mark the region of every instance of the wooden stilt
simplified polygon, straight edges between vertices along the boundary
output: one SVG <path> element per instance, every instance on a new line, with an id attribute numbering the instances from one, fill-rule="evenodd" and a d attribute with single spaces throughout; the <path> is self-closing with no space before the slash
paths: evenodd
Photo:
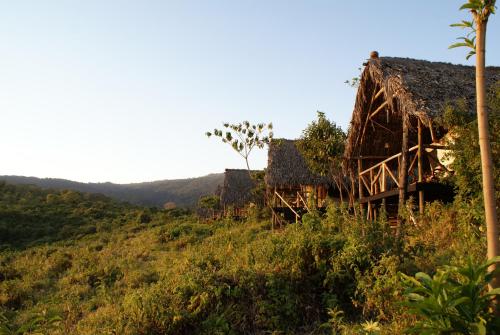
<path id="1" fill-rule="evenodd" d="M 362 159 L 360 158 L 358 158 L 358 190 L 359 200 L 361 200 L 363 196 L 363 183 L 361 175 L 362 169 Z M 360 208 L 362 212 L 363 210 L 363 204 L 360 204 Z"/>
<path id="2" fill-rule="evenodd" d="M 400 211 L 405 205 L 406 196 L 407 190 L 408 162 L 408 126 L 409 120 L 407 120 L 408 116 L 403 114 L 402 122 L 403 132 L 402 141 L 401 156 L 399 170 L 399 194 L 398 211 Z M 399 214 L 398 216 L 398 235 L 402 234 L 402 229 L 403 219 Z"/>
<path id="3" fill-rule="evenodd" d="M 419 117 L 418 122 L 418 153 L 417 151 L 418 159 L 418 181 L 420 184 L 423 180 L 423 161 L 422 163 L 423 155 L 423 150 L 422 129 L 422 123 Z M 422 215 L 424 212 L 424 191 L 420 189 L 419 194 L 419 213 Z"/>
<path id="4" fill-rule="evenodd" d="M 367 208 L 368 214 L 368 219 L 369 221 L 373 221 L 373 206 L 371 202 L 372 201 L 368 201 L 368 210 Z M 373 170 L 370 170 L 369 174 L 370 180 L 370 185 L 369 183 L 370 188 L 369 193 L 370 191 L 370 196 L 374 194 L 373 174 Z"/>
<path id="5" fill-rule="evenodd" d="M 381 192 L 382 193 L 386 191 L 386 170 L 385 166 L 386 165 L 382 166 L 381 174 L 380 178 L 381 178 L 380 184 L 380 188 Z M 386 198 L 383 198 L 382 201 L 381 206 L 383 209 L 385 213 L 387 209 L 386 206 Z"/>
<path id="6" fill-rule="evenodd" d="M 350 200 L 349 198 L 350 205 L 348 206 L 354 209 L 356 189 L 355 191 L 355 181 L 354 174 L 351 168 L 350 170 L 349 172 L 351 181 Z M 354 211 L 355 213 L 357 212 L 355 211 Z"/>

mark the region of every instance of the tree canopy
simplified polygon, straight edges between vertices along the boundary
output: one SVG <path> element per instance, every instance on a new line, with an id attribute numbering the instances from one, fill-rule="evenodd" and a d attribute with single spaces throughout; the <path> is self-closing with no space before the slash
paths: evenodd
<path id="1" fill-rule="evenodd" d="M 306 160 L 311 170 L 319 175 L 332 177 L 338 173 L 341 169 L 342 156 L 344 151 L 346 136 L 344 131 L 332 121 L 328 120 L 323 112 L 317 111 L 317 120 L 311 122 L 303 132 L 298 144 L 299 149 Z"/>
<path id="2" fill-rule="evenodd" d="M 256 148 L 262 149 L 266 145 L 268 145 L 273 137 L 273 123 L 262 123 L 252 124 L 248 121 L 244 121 L 236 124 L 227 123 L 223 123 L 223 129 L 214 129 L 213 132 L 206 132 L 207 137 L 215 136 L 220 138 L 222 142 L 230 145 L 245 161 L 247 168 L 250 173 L 249 157 L 253 149 Z"/>

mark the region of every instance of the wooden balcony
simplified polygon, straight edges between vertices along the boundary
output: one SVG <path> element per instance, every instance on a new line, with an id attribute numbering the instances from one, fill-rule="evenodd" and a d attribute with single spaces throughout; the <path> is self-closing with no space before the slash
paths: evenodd
<path id="1" fill-rule="evenodd" d="M 409 148 L 406 158 L 409 164 L 405 164 L 408 168 L 402 169 L 403 154 L 402 152 L 389 157 L 363 170 L 359 168 L 358 172 L 359 202 L 362 204 L 368 204 L 368 219 L 373 218 L 372 208 L 373 203 L 385 199 L 398 196 L 402 189 L 401 181 L 406 181 L 405 190 L 406 193 L 419 193 L 419 206 L 423 208 L 423 202 L 424 192 L 428 190 L 431 191 L 440 192 L 439 179 L 443 176 L 453 173 L 450 169 L 441 163 L 437 155 L 437 150 L 447 150 L 447 147 L 439 144 L 429 144 L 425 145 L 417 145 Z M 357 164 L 361 165 L 361 161 Z"/>

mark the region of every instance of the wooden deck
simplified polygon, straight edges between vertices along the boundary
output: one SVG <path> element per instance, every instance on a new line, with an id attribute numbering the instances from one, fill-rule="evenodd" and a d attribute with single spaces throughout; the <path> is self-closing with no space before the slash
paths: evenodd
<path id="1" fill-rule="evenodd" d="M 439 182 L 441 177 L 454 173 L 441 163 L 438 157 L 438 150 L 447 150 L 445 146 L 435 143 L 431 144 L 419 144 L 410 148 L 405 152 L 401 152 L 386 158 L 375 164 L 363 170 L 362 163 L 362 157 L 358 158 L 358 202 L 367 208 L 367 219 L 372 220 L 377 216 L 378 205 L 383 201 L 386 206 L 389 202 L 401 206 L 407 197 L 412 196 L 418 200 L 419 211 L 423 214 L 425 201 L 441 200 L 448 201 L 453 198 L 453 188 Z M 422 140 L 419 135 L 419 142 Z"/>
<path id="2" fill-rule="evenodd" d="M 454 195 L 454 191 L 452 186 L 436 182 L 414 182 L 416 183 L 409 184 L 407 190 L 407 194 L 410 196 L 417 195 L 421 191 L 425 192 L 427 201 L 440 200 L 447 202 L 452 201 Z M 392 198 L 397 199 L 399 195 L 399 189 L 395 188 L 388 191 L 377 193 L 376 194 L 360 198 L 358 203 L 365 204 L 371 202 L 376 202 L 384 199 L 388 199 Z"/>

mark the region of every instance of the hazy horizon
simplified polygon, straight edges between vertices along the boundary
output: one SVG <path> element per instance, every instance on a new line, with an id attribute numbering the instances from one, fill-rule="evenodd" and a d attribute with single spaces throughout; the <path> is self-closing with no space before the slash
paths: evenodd
<path id="1" fill-rule="evenodd" d="M 210 173 L 204 175 L 182 178 L 163 179 L 151 180 L 147 180 L 136 182 L 131 182 L 127 183 L 127 182 L 122 183 L 109 181 L 96 181 L 98 182 L 92 181 L 81 181 L 63 178 L 55 177 L 40 177 L 36 176 L 14 175 L 0 175 L 0 178 L 5 177 L 15 177 L 28 178 L 47 179 L 62 180 L 86 184 L 104 184 L 109 183 L 117 185 L 128 185 L 135 184 L 150 183 L 166 181 L 186 180 L 193 179 L 198 179 L 206 177 L 213 175 L 220 175 L 224 173 L 224 171 L 220 172 L 216 172 Z"/>
<path id="2" fill-rule="evenodd" d="M 466 49 L 447 49 L 464 32 L 448 25 L 469 17 L 467 12 L 457 10 L 464 1 L 427 1 L 411 2 L 401 6 L 399 1 L 358 2 L 306 1 L 105 1 L 82 2 L 32 1 L 0 3 L 0 31 L 2 59 L 0 63 L 0 109 L 6 122 L 0 136 L 3 157 L 0 175 L 34 176 L 40 178 L 58 178 L 81 182 L 110 182 L 122 184 L 161 180 L 183 179 L 223 172 L 225 168 L 245 168 L 245 162 L 227 146 L 205 137 L 204 133 L 226 121 L 274 122 L 276 137 L 297 138 L 319 109 L 346 131 L 351 116 L 356 91 L 343 82 L 359 74 L 359 68 L 372 50 L 378 50 L 381 56 L 405 57 L 472 65 L 475 57 L 465 61 Z M 500 35 L 500 13 L 491 17 L 488 24 L 487 65 L 500 65 L 500 45 L 496 42 Z M 262 150 L 251 157 L 251 168 L 263 169 L 267 161 L 266 151 Z"/>

